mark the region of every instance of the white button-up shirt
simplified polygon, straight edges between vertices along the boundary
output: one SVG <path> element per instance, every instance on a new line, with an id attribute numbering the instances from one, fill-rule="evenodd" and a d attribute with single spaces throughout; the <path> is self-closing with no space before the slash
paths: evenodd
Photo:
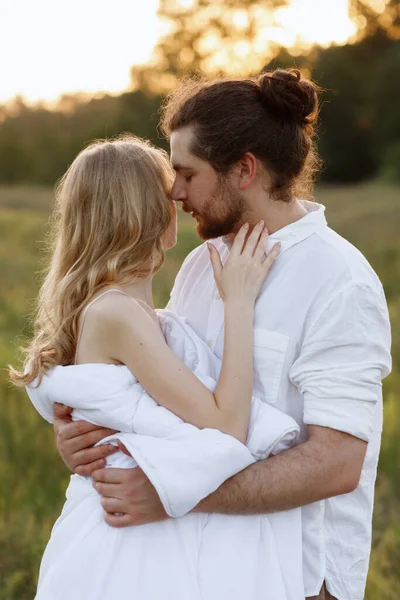
<path id="1" fill-rule="evenodd" d="M 295 418 L 301 427 L 301 442 L 306 438 L 306 424 L 324 426 L 345 432 L 369 442 L 359 487 L 353 492 L 302 507 L 303 525 L 303 566 L 306 596 L 318 595 L 324 579 L 330 592 L 339 600 L 363 600 L 371 543 L 371 526 L 374 488 L 382 427 L 382 380 L 390 371 L 390 330 L 387 307 L 381 283 L 369 264 L 359 251 L 327 226 L 323 206 L 315 203 L 303 202 L 309 212 L 306 216 L 269 236 L 271 246 L 278 240 L 282 242 L 281 252 L 268 275 L 256 304 L 254 327 L 254 395 Z M 168 308 L 185 317 L 194 329 L 221 358 L 223 350 L 224 306 L 218 296 L 207 249 L 204 244 L 194 250 L 186 259 L 177 277 Z M 213 240 L 224 262 L 230 251 L 223 239 Z"/>

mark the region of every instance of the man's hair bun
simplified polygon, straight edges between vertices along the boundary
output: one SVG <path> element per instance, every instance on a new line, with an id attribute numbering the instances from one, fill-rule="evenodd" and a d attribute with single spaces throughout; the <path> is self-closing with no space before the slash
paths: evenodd
<path id="1" fill-rule="evenodd" d="M 295 123 L 306 128 L 307 133 L 313 134 L 313 126 L 316 122 L 318 117 L 318 88 L 314 83 L 303 77 L 299 71 L 294 69 L 288 70 L 277 69 L 273 72 L 268 72 L 261 75 L 258 81 L 260 87 L 261 101 L 263 105 L 270 113 L 274 117 L 278 120 L 285 122 Z"/>

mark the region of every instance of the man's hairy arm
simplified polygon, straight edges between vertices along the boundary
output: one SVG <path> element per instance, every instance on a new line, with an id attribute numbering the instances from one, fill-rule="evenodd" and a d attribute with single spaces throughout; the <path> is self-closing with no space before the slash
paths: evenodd
<path id="1" fill-rule="evenodd" d="M 357 487 L 359 480 L 367 444 L 363 441 L 344 433 L 320 426 L 313 426 L 308 428 L 310 436 L 308 441 L 290 450 L 250 466 L 224 483 L 219 489 L 201 502 L 195 510 L 201 512 L 210 512 L 226 514 L 259 514 L 285 510 L 308 504 L 325 498 L 350 492 Z M 95 471 L 92 475 L 96 489 L 102 497 L 101 503 L 105 511 L 105 521 L 113 527 L 122 527 L 153 522 L 168 518 L 155 489 L 142 471 L 137 467 L 132 469 L 102 469 Z"/>
<path id="2" fill-rule="evenodd" d="M 252 465 L 228 480 L 196 507 L 195 511 L 229 514 L 260 514 L 291 509 L 323 499 L 353 491 L 358 485 L 367 445 L 363 440 L 330 428 L 318 426 L 309 426 L 307 441 L 287 451 Z M 68 413 L 69 409 L 58 405 L 54 409 L 57 445 L 64 461 L 71 470 L 82 475 L 92 475 L 97 491 L 101 494 L 106 523 L 116 528 L 153 522 L 168 518 L 155 489 L 139 467 L 131 469 L 105 469 L 105 456 L 117 450 L 112 446 L 89 447 L 110 432 L 81 421 L 73 423 Z M 120 512 L 124 516 L 115 516 Z"/>
<path id="3" fill-rule="evenodd" d="M 367 442 L 350 435 L 333 429 L 317 426 L 308 426 L 309 438 L 306 442 L 280 454 L 254 464 L 228 480 L 196 507 L 196 511 L 230 514 L 253 514 L 268 513 L 296 508 L 319 500 L 353 491 L 358 485 L 367 447 Z"/>

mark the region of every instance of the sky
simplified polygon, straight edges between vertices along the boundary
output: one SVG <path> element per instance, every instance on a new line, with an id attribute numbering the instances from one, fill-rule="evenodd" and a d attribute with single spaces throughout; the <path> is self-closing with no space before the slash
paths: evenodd
<path id="1" fill-rule="evenodd" d="M 135 64 L 143 64 L 150 58 L 152 50 L 162 30 L 162 26 L 156 14 L 159 0 L 44 0 L 0 0 L 0 103 L 20 94 L 29 102 L 44 100 L 51 101 L 65 93 L 85 92 L 90 93 L 102 92 L 119 93 L 130 86 L 130 67 Z M 280 42 L 290 45 L 298 34 L 306 42 L 316 42 L 325 44 L 331 41 L 344 42 L 354 30 L 347 16 L 347 0 L 292 0 L 290 8 L 280 10 L 279 17 L 284 29 Z"/>

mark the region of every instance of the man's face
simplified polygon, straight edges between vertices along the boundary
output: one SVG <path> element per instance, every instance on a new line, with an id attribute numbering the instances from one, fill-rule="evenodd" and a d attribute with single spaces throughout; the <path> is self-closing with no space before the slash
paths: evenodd
<path id="1" fill-rule="evenodd" d="M 227 176 L 219 176 L 210 163 L 193 155 L 189 150 L 193 134 L 193 127 L 186 127 L 172 133 L 170 142 L 171 148 L 171 162 L 176 174 L 171 193 L 172 198 L 177 202 L 181 202 L 184 212 L 191 213 L 197 222 L 197 232 L 202 239 L 210 239 L 236 232 L 244 221 L 245 211 L 245 202 L 239 191 L 233 185 Z"/>

